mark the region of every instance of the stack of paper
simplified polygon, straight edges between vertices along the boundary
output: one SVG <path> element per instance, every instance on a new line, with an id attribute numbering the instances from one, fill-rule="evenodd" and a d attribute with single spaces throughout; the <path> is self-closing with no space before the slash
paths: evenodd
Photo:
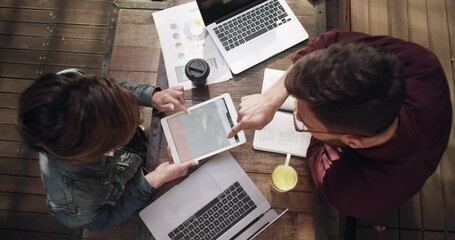
<path id="1" fill-rule="evenodd" d="M 210 73 L 207 80 L 207 84 L 215 83 L 225 81 L 232 79 L 232 75 L 226 63 L 206 30 L 199 10 L 195 1 L 153 13 L 153 16 L 157 30 L 163 54 L 169 85 L 170 87 L 180 85 L 184 86 L 185 90 L 193 87 L 191 82 L 187 78 L 184 71 L 184 68 L 187 62 L 194 58 L 201 58 L 207 61 L 210 67 Z"/>

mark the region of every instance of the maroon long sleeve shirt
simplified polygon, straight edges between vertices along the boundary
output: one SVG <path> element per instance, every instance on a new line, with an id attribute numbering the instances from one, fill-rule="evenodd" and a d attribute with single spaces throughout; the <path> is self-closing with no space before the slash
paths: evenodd
<path id="1" fill-rule="evenodd" d="M 376 217 L 396 207 L 419 191 L 427 179 L 436 169 L 447 146 L 451 129 L 452 117 L 452 110 L 448 85 L 444 72 L 436 56 L 431 52 L 423 47 L 416 44 L 387 36 L 371 36 L 361 33 L 334 31 L 330 31 L 316 39 L 294 57 L 294 62 L 309 53 L 319 49 L 323 49 L 336 42 L 366 42 L 384 47 L 390 50 L 403 63 L 406 86 L 406 95 L 404 103 L 399 113 L 399 125 L 394 138 L 381 146 L 365 149 L 355 149 L 344 147 L 338 160 L 331 161 L 325 153 L 325 144 L 313 138 L 306 154 L 314 182 L 319 190 L 325 195 L 329 202 L 344 214 L 361 218 L 371 218 Z"/>

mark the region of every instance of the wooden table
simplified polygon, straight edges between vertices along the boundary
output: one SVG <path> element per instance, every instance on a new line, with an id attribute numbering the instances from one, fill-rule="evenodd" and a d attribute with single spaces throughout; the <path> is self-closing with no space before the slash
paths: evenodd
<path id="1" fill-rule="evenodd" d="M 257 239 L 302 239 L 309 240 L 316 239 L 316 226 L 317 196 L 306 161 L 302 158 L 292 157 L 290 164 L 296 169 L 299 175 L 298 184 L 294 190 L 286 193 L 278 193 L 272 190 L 269 184 L 270 174 L 276 165 L 284 162 L 285 155 L 255 150 L 251 147 L 254 134 L 254 130 L 244 130 L 248 142 L 229 151 L 257 186 L 274 208 L 289 208 L 288 212 L 261 234 Z M 306 1 L 288 0 L 288 3 L 302 24 L 310 35 L 309 39 L 259 64 L 235 76 L 229 81 L 210 85 L 185 91 L 186 106 L 191 106 L 226 92 L 230 93 L 233 100 L 238 108 L 241 96 L 260 93 L 262 84 L 264 69 L 269 68 L 286 70 L 291 63 L 291 57 L 300 49 L 306 46 L 316 35 L 316 29 L 323 24 L 319 23 L 317 15 L 324 8 L 317 4 L 313 5 Z M 167 160 L 166 151 L 167 144 L 161 129 L 160 120 L 163 115 L 154 115 L 149 142 L 148 168 L 150 169 Z M 161 58 L 157 84 L 163 88 L 167 88 L 167 81 L 163 59 Z M 186 2 L 170 1 L 168 5 L 173 6 Z M 174 184 L 170 183 L 164 187 L 161 193 Z"/>

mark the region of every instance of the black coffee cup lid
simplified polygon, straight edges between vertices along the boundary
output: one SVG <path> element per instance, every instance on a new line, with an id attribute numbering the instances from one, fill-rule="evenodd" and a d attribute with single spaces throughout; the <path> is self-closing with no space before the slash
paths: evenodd
<path id="1" fill-rule="evenodd" d="M 186 64 L 185 69 L 185 73 L 189 80 L 198 80 L 205 79 L 209 76 L 210 70 L 209 66 L 205 60 L 198 58 L 196 58 L 191 60 Z"/>

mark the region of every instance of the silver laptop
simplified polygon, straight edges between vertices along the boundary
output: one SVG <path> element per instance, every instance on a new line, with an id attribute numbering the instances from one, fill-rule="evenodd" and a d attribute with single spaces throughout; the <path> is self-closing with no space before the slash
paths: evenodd
<path id="1" fill-rule="evenodd" d="M 154 237 L 159 240 L 166 239 L 247 239 L 255 236 L 282 215 L 285 211 L 279 214 L 272 208 L 270 204 L 228 151 L 226 151 L 215 156 L 193 172 L 190 176 L 161 196 L 141 211 L 139 215 Z"/>
<path id="2" fill-rule="evenodd" d="M 210 35 L 233 73 L 237 74 L 275 55 L 308 38 L 308 34 L 284 0 L 196 0 L 204 22 Z"/>

